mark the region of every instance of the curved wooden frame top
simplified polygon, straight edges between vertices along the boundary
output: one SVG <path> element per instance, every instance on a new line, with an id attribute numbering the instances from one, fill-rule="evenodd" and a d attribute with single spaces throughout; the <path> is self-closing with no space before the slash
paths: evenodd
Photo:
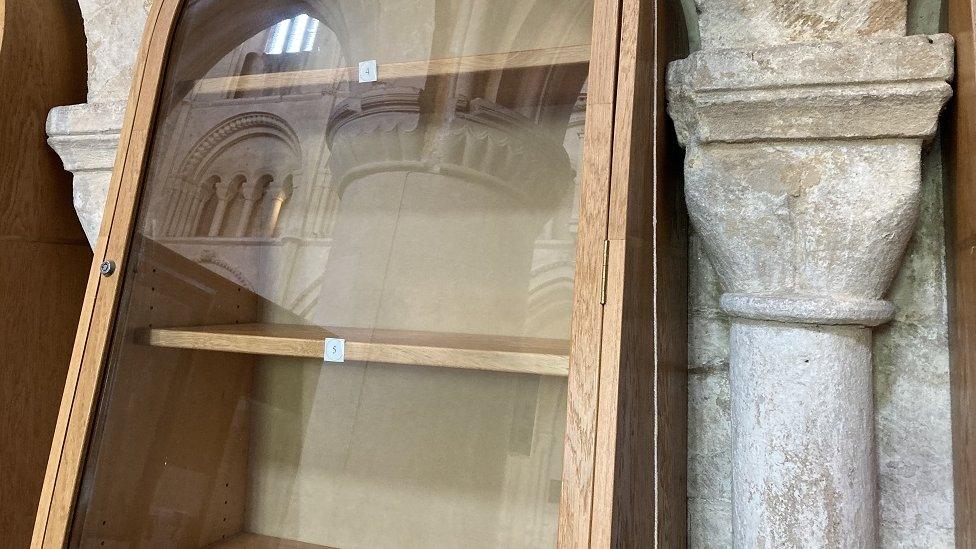
<path id="1" fill-rule="evenodd" d="M 559 547 L 598 547 L 647 545 L 651 538 L 670 547 L 682 545 L 685 537 L 684 484 L 686 333 L 686 256 L 680 190 L 680 161 L 664 113 L 663 86 L 666 63 L 684 52 L 680 7 L 672 0 L 595 0 L 594 7 L 570 364 L 568 414 L 559 532 Z M 107 259 L 117 262 L 116 273 L 124 273 L 133 234 L 139 196 L 170 47 L 185 0 L 159 0 L 153 3 L 136 69 L 101 230 L 90 275 L 35 525 L 32 548 L 58 548 L 66 545 L 122 286 L 122 275 L 102 276 L 98 266 Z"/>

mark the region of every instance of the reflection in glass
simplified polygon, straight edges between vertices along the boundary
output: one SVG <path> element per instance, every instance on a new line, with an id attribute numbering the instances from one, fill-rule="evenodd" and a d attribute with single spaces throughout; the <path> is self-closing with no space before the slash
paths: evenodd
<path id="1" fill-rule="evenodd" d="M 484 0 L 359 2 L 198 0 L 188 2 L 177 31 L 164 87 L 107 373 L 72 532 L 74 546 L 291 547 L 289 539 L 316 547 L 542 547 L 555 545 L 566 409 L 566 377 L 592 2 L 581 0 Z M 360 83 L 358 64 L 375 59 L 379 81 Z M 342 343 L 345 362 L 324 361 L 326 340 Z"/>

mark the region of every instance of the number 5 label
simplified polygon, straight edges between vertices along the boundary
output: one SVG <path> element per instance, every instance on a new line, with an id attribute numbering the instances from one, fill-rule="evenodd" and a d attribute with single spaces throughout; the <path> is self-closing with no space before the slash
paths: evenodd
<path id="1" fill-rule="evenodd" d="M 345 339 L 336 339 L 330 338 L 325 340 L 325 362 L 333 362 L 340 363 L 344 362 L 345 346 Z"/>

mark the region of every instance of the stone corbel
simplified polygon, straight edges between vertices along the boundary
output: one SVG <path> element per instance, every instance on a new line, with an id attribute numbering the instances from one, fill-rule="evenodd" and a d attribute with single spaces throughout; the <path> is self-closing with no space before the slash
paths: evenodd
<path id="1" fill-rule="evenodd" d="M 47 121 L 48 142 L 61 158 L 65 169 L 73 173 L 73 195 L 74 205 L 89 242 L 93 247 L 97 239 L 117 150 L 126 104 L 123 100 L 58 107 L 52 110 Z"/>
<path id="2" fill-rule="evenodd" d="M 669 72 L 669 109 L 686 152 L 685 175 L 689 215 L 723 284 L 722 306 L 732 319 L 730 364 L 733 434 L 733 535 L 735 547 L 874 547 L 877 537 L 877 493 L 870 328 L 889 321 L 894 307 L 882 298 L 896 273 L 919 211 L 921 147 L 936 131 L 939 113 L 951 94 L 953 46 L 950 36 L 880 37 L 770 44 L 705 49 L 671 65 Z M 704 28 L 703 37 L 719 36 Z"/>

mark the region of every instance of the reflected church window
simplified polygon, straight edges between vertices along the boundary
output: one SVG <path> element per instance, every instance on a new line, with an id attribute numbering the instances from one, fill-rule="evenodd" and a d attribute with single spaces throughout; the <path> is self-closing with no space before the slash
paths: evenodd
<path id="1" fill-rule="evenodd" d="M 307 52 L 312 51 L 320 23 L 306 14 L 302 14 L 293 18 L 279 22 L 274 28 L 268 40 L 265 53 L 272 54 Z"/>
<path id="2" fill-rule="evenodd" d="M 592 0 L 415 2 L 345 3 L 333 14 L 322 2 L 189 0 L 174 41 L 146 163 L 136 227 L 138 248 L 124 282 L 116 339 L 106 363 L 111 367 L 80 489 L 87 496 L 74 514 L 71 537 L 83 548 L 109 540 L 116 546 L 240 547 L 254 539 L 263 546 L 344 547 L 452 548 L 553 547 L 556 543 L 567 397 L 568 354 L 573 298 Z M 219 325 L 234 330 L 269 329 L 268 344 L 315 338 L 304 355 L 169 346 L 154 336 L 193 326 L 209 341 Z M 326 333 L 370 349 L 407 349 L 399 356 L 346 357 L 342 367 L 324 367 Z M 357 66 L 360 59 L 376 59 L 381 81 L 360 83 Z M 219 25 L 209 14 L 214 5 L 235 16 Z"/>

